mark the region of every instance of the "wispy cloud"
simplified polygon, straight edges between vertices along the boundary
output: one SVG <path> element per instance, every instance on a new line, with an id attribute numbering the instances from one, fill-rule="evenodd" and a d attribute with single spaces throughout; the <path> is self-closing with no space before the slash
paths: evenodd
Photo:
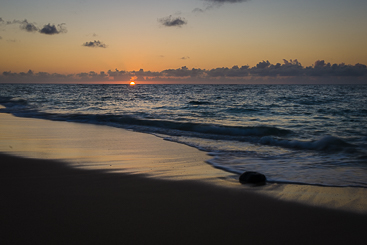
<path id="1" fill-rule="evenodd" d="M 189 56 L 185 56 L 183 57 L 179 58 L 183 60 L 190 59 L 190 57 Z"/>
<path id="2" fill-rule="evenodd" d="M 194 13 L 202 13 L 206 11 L 200 8 L 196 8 L 191 11 Z"/>
<path id="3" fill-rule="evenodd" d="M 83 45 L 83 46 L 88 47 L 103 48 L 107 48 L 107 45 L 102 42 L 98 40 L 99 41 L 93 40 L 95 41 L 85 42 Z"/>
<path id="4" fill-rule="evenodd" d="M 191 11 L 194 13 L 202 13 L 209 10 L 213 9 L 215 7 L 219 7 L 223 5 L 223 4 L 227 4 L 227 3 L 231 4 L 236 3 L 248 2 L 251 0 L 203 0 L 207 3 L 205 8 L 196 8 Z"/>
<path id="5" fill-rule="evenodd" d="M 184 18 L 178 17 L 173 18 L 171 14 L 170 16 L 158 19 L 158 23 L 159 21 L 163 26 L 170 27 L 181 27 L 186 24 L 187 24 L 187 22 Z"/>

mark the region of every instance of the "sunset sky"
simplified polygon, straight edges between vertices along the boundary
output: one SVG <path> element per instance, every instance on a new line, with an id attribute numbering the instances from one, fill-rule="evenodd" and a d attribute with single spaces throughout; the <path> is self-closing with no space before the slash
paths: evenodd
<path id="1" fill-rule="evenodd" d="M 274 66 L 279 62 L 285 70 L 285 64 L 302 67 L 302 80 L 311 75 L 314 78 L 322 74 L 305 72 L 307 67 L 314 70 L 317 60 L 325 69 L 330 62 L 328 73 L 324 71 L 321 76 L 330 76 L 330 67 L 335 63 L 332 76 L 351 77 L 361 82 L 367 82 L 367 70 L 362 64 L 367 65 L 367 0 L 361 0 L 250 0 L 106 0 L 102 1 L 90 0 L 0 0 L 0 82 L 10 82 L 9 73 L 17 77 L 18 82 L 23 72 L 23 78 L 33 82 L 42 75 L 48 75 L 48 79 L 58 80 L 57 75 L 63 76 L 63 81 L 71 80 L 110 81 L 148 80 L 174 80 L 175 74 L 161 72 L 168 70 L 179 72 L 191 72 L 180 76 L 193 82 L 194 77 L 209 80 L 210 72 L 220 68 L 247 67 L 246 75 L 233 75 L 237 78 L 247 80 L 254 77 L 265 77 L 264 73 L 250 68 L 262 68 L 259 62 L 268 62 Z M 270 77 L 281 76 L 288 77 L 294 73 L 267 73 Z M 342 62 L 349 66 L 347 71 L 340 72 Z M 199 75 L 191 75 L 197 68 L 201 71 Z M 142 69 L 140 77 L 136 72 Z"/>

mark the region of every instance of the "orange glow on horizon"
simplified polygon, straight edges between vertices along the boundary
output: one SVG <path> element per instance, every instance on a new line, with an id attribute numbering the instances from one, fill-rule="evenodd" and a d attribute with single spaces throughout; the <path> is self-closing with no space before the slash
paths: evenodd
<path id="1" fill-rule="evenodd" d="M 133 80 L 132 82 L 131 80 L 130 85 L 132 85 L 132 86 L 136 84 Z"/>

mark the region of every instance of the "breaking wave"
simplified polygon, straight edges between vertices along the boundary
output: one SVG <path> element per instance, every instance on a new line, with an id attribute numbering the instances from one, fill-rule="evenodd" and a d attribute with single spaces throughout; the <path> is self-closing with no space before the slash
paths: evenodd
<path id="1" fill-rule="evenodd" d="M 260 139 L 259 143 L 264 145 L 281 146 L 279 147 L 290 148 L 298 149 L 313 150 L 323 150 L 336 151 L 341 150 L 348 147 L 353 147 L 353 145 L 348 143 L 341 139 L 333 136 L 326 136 L 320 139 L 321 140 L 311 141 L 288 140 L 280 139 L 278 139 L 271 136 L 265 136 Z"/>

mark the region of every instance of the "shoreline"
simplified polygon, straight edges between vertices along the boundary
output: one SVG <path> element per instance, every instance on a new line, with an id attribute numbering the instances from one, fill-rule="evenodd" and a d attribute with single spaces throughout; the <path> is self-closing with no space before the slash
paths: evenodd
<path id="1" fill-rule="evenodd" d="M 42 159 L 28 159 L 0 153 L 1 181 L 0 187 L 4 200 L 0 203 L 1 211 L 2 235 L 0 239 L 2 244 L 115 244 L 119 243 L 130 244 L 148 243 L 171 244 L 215 244 L 247 242 L 254 244 L 344 244 L 348 243 L 365 244 L 365 227 L 367 216 L 343 211 L 305 205 L 279 200 L 250 191 L 246 188 L 229 188 L 192 180 L 177 181 L 148 178 L 140 174 L 115 173 L 98 170 L 77 169 L 66 165 L 62 162 Z"/>
<path id="2" fill-rule="evenodd" d="M 209 184 L 214 187 L 220 186 L 232 189 L 237 189 L 264 195 L 277 200 L 282 200 L 338 210 L 343 210 L 360 214 L 367 214 L 367 188 L 343 187 L 326 187 L 303 185 L 269 183 L 265 186 L 253 187 L 249 185 L 241 185 L 238 181 L 238 176 L 213 167 L 204 162 L 210 158 L 206 153 L 185 145 L 167 141 L 155 136 L 106 126 L 68 122 L 52 121 L 40 119 L 22 118 L 8 114 L 0 113 L 0 152 L 27 158 L 44 159 L 61 161 L 75 169 L 98 170 L 116 173 L 125 173 L 144 176 L 148 178 L 172 180 L 194 180 Z"/>
<path id="3" fill-rule="evenodd" d="M 153 177 L 171 179 L 200 179 L 208 181 L 215 181 L 219 178 L 226 178 L 232 174 L 216 169 L 204 162 L 211 157 L 205 153 L 189 146 L 168 141 L 150 134 L 135 132 L 129 130 L 102 125 L 82 123 L 18 117 L 0 112 L 0 152 L 4 152 L 22 157 L 56 160 L 67 162 L 71 167 L 86 169 L 97 169 L 115 172 L 135 173 L 146 174 Z"/>

